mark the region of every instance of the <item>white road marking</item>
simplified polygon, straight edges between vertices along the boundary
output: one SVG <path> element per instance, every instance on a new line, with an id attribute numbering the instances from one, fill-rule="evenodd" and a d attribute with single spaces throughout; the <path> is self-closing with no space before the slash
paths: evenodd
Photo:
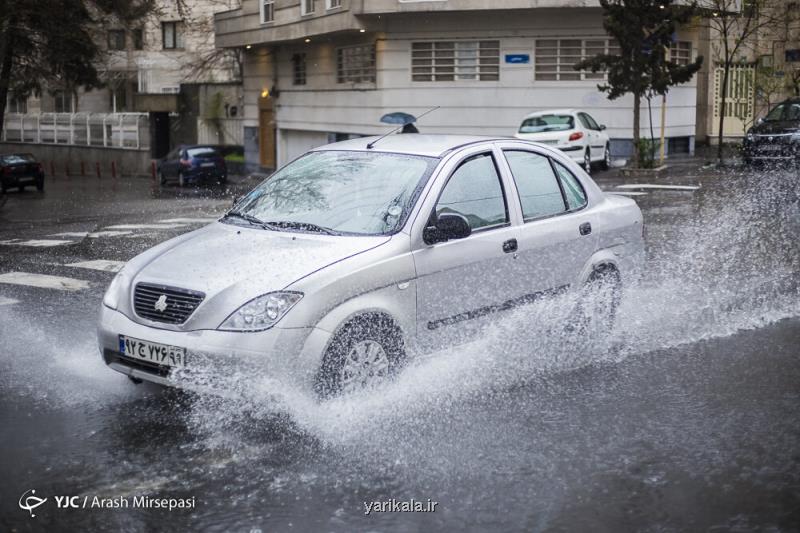
<path id="1" fill-rule="evenodd" d="M 37 287 L 69 291 L 76 291 L 89 288 L 89 282 L 84 280 L 55 276 L 40 274 L 34 274 L 22 272 L 12 272 L 0 275 L 0 283 Z"/>
<path id="2" fill-rule="evenodd" d="M 19 302 L 20 301 L 9 298 L 0 296 L 0 306 L 6 306 L 13 305 L 19 303 Z"/>
<path id="3" fill-rule="evenodd" d="M 618 189 L 647 189 L 670 190 L 693 191 L 699 190 L 702 187 L 691 185 L 674 185 L 652 184 L 626 184 L 615 187 Z"/>
<path id="4" fill-rule="evenodd" d="M 642 196 L 647 195 L 650 193 L 645 192 L 623 191 L 604 191 L 613 194 L 624 196 Z"/>
<path id="5" fill-rule="evenodd" d="M 158 222 L 163 223 L 171 223 L 194 224 L 204 224 L 214 222 L 218 220 L 218 217 L 214 217 L 210 218 L 198 217 L 200 218 L 177 218 L 161 220 Z"/>
<path id="6" fill-rule="evenodd" d="M 131 231 L 99 231 L 97 232 L 71 232 L 59 233 L 50 235 L 56 237 L 62 237 L 93 238 L 110 237 L 128 235 L 132 233 Z"/>
<path id="7" fill-rule="evenodd" d="M 109 226 L 104 229 L 109 230 L 126 230 L 149 229 L 172 229 L 179 228 L 187 226 L 187 224 L 124 224 L 120 225 Z"/>
<path id="8" fill-rule="evenodd" d="M 0 245 L 9 246 L 47 247 L 50 247 L 62 245 L 74 244 L 76 241 L 64 240 L 41 239 L 27 240 L 11 239 L 13 240 L 0 241 Z"/>
<path id="9" fill-rule="evenodd" d="M 125 264 L 125 262 L 108 260 L 93 260 L 68 264 L 64 266 L 111 272 L 119 272 Z"/>

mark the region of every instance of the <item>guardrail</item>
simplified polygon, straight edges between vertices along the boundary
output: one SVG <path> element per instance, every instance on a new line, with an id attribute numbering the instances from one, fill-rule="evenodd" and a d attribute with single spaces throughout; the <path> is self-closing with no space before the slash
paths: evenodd
<path id="1" fill-rule="evenodd" d="M 143 149 L 149 147 L 149 122 L 147 113 L 66 113 L 16 114 L 12 113 L 5 116 L 2 138 L 3 142 L 9 142 L 102 147 L 128 149 Z"/>

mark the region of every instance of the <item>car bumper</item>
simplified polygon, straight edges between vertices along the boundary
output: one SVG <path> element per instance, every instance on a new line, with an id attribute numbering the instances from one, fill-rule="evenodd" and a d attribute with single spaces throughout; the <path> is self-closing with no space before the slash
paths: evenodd
<path id="1" fill-rule="evenodd" d="M 101 355 L 109 367 L 128 376 L 164 385 L 224 395 L 239 395 L 249 387 L 272 383 L 275 390 L 288 386 L 310 391 L 320 367 L 322 356 L 332 334 L 318 328 L 273 328 L 260 332 L 247 333 L 206 330 L 181 332 L 160 329 L 136 323 L 121 313 L 102 305 L 100 313 L 98 331 L 98 342 Z M 186 349 L 185 368 L 175 369 L 127 357 L 119 351 L 119 335 Z"/>
<path id="2" fill-rule="evenodd" d="M 745 142 L 743 145 L 743 154 L 746 159 L 752 160 L 775 161 L 800 161 L 800 142 L 787 142 L 780 144 L 776 144 L 753 142 Z"/>
<path id="3" fill-rule="evenodd" d="M 227 172 L 219 169 L 215 169 L 200 169 L 184 173 L 184 179 L 189 182 L 196 183 L 208 183 L 227 180 Z"/>

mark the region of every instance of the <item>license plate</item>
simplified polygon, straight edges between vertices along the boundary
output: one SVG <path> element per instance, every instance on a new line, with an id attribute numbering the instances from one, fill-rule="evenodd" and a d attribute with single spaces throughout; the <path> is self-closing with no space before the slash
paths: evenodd
<path id="1" fill-rule="evenodd" d="M 209 163 L 203 163 L 202 162 L 201 167 L 206 168 L 215 167 L 215 163 L 211 162 L 207 162 Z"/>
<path id="2" fill-rule="evenodd" d="M 782 149 L 782 146 L 778 144 L 766 144 L 758 146 L 758 149 L 762 151 L 778 151 Z"/>
<path id="3" fill-rule="evenodd" d="M 161 344 L 128 337 L 123 335 L 119 335 L 119 351 L 126 356 L 137 359 L 169 367 L 180 368 L 185 366 L 185 348 Z"/>

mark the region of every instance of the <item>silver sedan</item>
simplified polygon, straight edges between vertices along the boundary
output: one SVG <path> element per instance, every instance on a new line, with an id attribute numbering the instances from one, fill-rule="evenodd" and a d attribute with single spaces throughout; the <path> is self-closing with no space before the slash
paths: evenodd
<path id="1" fill-rule="evenodd" d="M 623 284 L 636 276 L 643 259 L 642 214 L 632 199 L 604 194 L 577 164 L 557 150 L 527 141 L 475 137 L 404 134 L 346 141 L 314 149 L 279 170 L 244 197 L 217 222 L 158 245 L 128 262 L 108 288 L 100 313 L 98 338 L 101 353 L 108 366 L 137 380 L 224 392 L 243 376 L 263 375 L 327 398 L 371 386 L 393 376 L 410 358 L 431 352 L 494 319 L 509 310 L 558 293 L 603 287 L 603 306 L 580 306 L 584 320 L 611 327 Z"/>

